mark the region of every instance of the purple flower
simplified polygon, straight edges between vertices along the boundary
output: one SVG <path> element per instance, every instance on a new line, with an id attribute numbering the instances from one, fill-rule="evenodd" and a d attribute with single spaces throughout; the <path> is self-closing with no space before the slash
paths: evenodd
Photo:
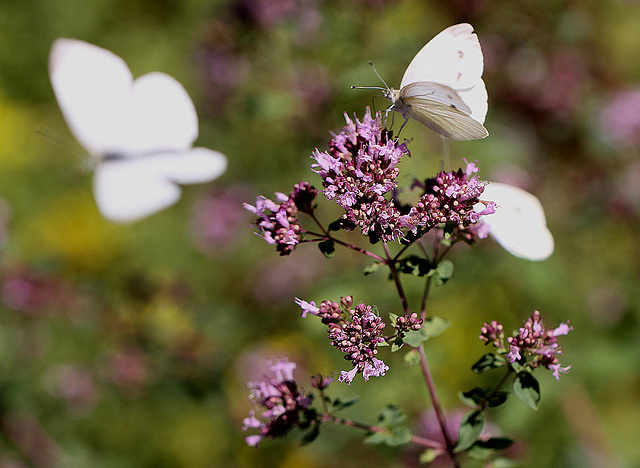
<path id="1" fill-rule="evenodd" d="M 368 381 L 371 376 L 383 376 L 389 368 L 384 362 L 376 358 L 378 345 L 385 341 L 382 332 L 385 326 L 381 318 L 373 312 L 372 307 L 365 304 L 360 304 L 352 308 L 353 300 L 350 296 L 341 298 L 341 304 L 331 301 L 323 301 L 319 307 L 315 307 L 315 303 L 309 303 L 296 297 L 296 302 L 303 310 L 303 317 L 310 313 L 321 318 L 322 322 L 328 326 L 328 335 L 331 344 L 344 354 L 345 359 L 352 362 L 353 368 L 348 371 L 342 371 L 338 381 L 350 384 L 358 373 L 362 373 L 364 380 Z"/>
<path id="2" fill-rule="evenodd" d="M 557 336 L 565 335 L 574 329 L 567 322 L 554 329 L 548 329 L 544 326 L 541 315 L 538 311 L 534 311 L 532 315 L 519 330 L 518 334 L 512 337 L 507 338 L 509 349 L 507 357 L 511 363 L 522 361 L 526 357 L 532 358 L 527 364 L 532 368 L 542 366 L 553 371 L 555 377 L 558 379 L 561 373 L 567 373 L 571 366 L 565 367 L 560 366 L 557 356 L 562 354 L 562 350 L 557 342 Z"/>
<path id="3" fill-rule="evenodd" d="M 497 321 L 493 321 L 489 323 L 484 323 L 484 325 L 481 329 L 481 333 L 478 337 L 487 344 L 492 343 L 497 348 L 504 348 L 504 332 L 503 325 Z"/>
<path id="4" fill-rule="evenodd" d="M 301 317 L 306 319 L 307 314 L 318 315 L 319 309 L 315 305 L 315 301 L 308 302 L 303 300 L 296 297 L 294 302 L 302 308 L 302 312 Z"/>
<path id="5" fill-rule="evenodd" d="M 279 359 L 276 363 L 268 363 L 273 376 L 266 376 L 263 380 L 249 382 L 250 397 L 263 411 L 258 417 L 255 410 L 250 411 L 249 416 L 243 420 L 243 430 L 258 429 L 259 433 L 246 436 L 245 440 L 248 445 L 257 447 L 260 441 L 267 437 L 271 439 L 286 435 L 290 430 L 299 424 L 301 415 L 310 407 L 311 401 L 310 397 L 301 393 L 294 378 L 293 374 L 296 364 L 285 359 Z"/>
<path id="6" fill-rule="evenodd" d="M 424 184 L 416 184 L 423 187 L 424 193 L 415 206 L 411 207 L 410 212 L 400 217 L 402 226 L 409 229 L 415 236 L 420 228 L 426 231 L 445 223 L 452 223 L 461 231 L 466 231 L 468 235 L 482 237 L 486 233 L 479 229 L 474 229 L 481 217 L 495 212 L 496 204 L 490 201 L 486 203 L 480 199 L 487 183 L 473 174 L 479 172 L 475 163 L 467 163 L 466 169 L 453 172 L 440 172 L 435 178 L 426 180 Z"/>
<path id="7" fill-rule="evenodd" d="M 259 217 L 254 224 L 259 230 L 258 234 L 268 243 L 276 246 L 276 250 L 283 256 L 289 255 L 300 241 L 305 231 L 298 222 L 298 211 L 310 212 L 313 199 L 315 198 L 317 191 L 305 181 L 294 185 L 294 189 L 289 196 L 282 193 L 276 192 L 277 203 L 261 195 L 257 198 L 255 206 L 246 203 L 242 204 L 247 210 Z"/>
<path id="8" fill-rule="evenodd" d="M 330 140 L 328 151 L 320 152 L 317 148 L 311 157 L 317 161 L 311 166 L 323 179 L 324 194 L 327 199 L 334 201 L 346 211 L 341 220 L 341 228 L 348 230 L 359 228 L 364 235 L 373 235 L 384 241 L 399 240 L 403 235 L 399 221 L 400 213 L 392 200 L 388 200 L 385 196 L 397 188 L 398 164 L 402 157 L 410 154 L 405 143 L 400 144 L 397 138 L 393 140 L 391 131 L 382 128 L 382 115 L 379 111 L 373 118 L 368 107 L 364 118 L 352 120 L 345 114 L 347 125 Z"/>

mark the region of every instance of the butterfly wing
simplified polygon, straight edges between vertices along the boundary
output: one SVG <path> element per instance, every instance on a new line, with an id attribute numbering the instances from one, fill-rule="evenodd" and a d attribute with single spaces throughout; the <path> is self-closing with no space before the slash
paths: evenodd
<path id="1" fill-rule="evenodd" d="M 94 156 L 98 156 L 110 150 L 113 141 L 119 139 L 122 132 L 122 120 L 131 90 L 133 78 L 129 69 L 121 58 L 109 51 L 82 41 L 71 39 L 58 39 L 53 44 L 49 59 L 49 70 L 51 83 L 62 113 L 74 137 Z"/>
<path id="2" fill-rule="evenodd" d="M 468 114 L 447 103 L 421 97 L 411 97 L 402 99 L 407 109 L 407 116 L 421 123 L 437 133 L 454 140 L 469 140 L 485 138 L 488 134 L 486 128 Z"/>
<path id="3" fill-rule="evenodd" d="M 101 213 L 109 220 L 123 223 L 135 221 L 157 212 L 177 202 L 180 197 L 181 191 L 177 184 L 187 184 L 207 182 L 217 177 L 225 171 L 227 164 L 226 157 L 218 152 L 204 148 L 195 148 L 179 152 L 155 154 L 141 157 L 102 161 L 96 169 L 93 184 L 95 199 Z"/>
<path id="4" fill-rule="evenodd" d="M 134 81 L 130 71 L 122 59 L 108 50 L 75 39 L 59 39 L 54 42 L 50 55 L 50 76 L 55 95 L 72 133 L 85 148 L 96 157 L 111 154 L 127 157 L 158 151 L 183 150 L 192 145 L 198 134 L 198 120 L 193 103 L 180 83 L 166 74 L 156 72 L 145 75 Z"/>
<path id="5" fill-rule="evenodd" d="M 536 261 L 544 260 L 552 254 L 554 249 L 554 239 L 547 227 L 543 207 L 535 196 L 517 187 L 492 181 L 485 189 L 482 195 L 482 199 L 494 201 L 498 206 L 494 214 L 483 216 L 481 221 L 490 226 L 490 235 L 506 250 L 515 256 L 529 260 Z"/>
<path id="6" fill-rule="evenodd" d="M 483 72 L 483 57 L 479 41 L 471 25 L 465 23 L 452 26 L 439 33 L 418 52 L 407 68 L 401 82 L 400 89 L 412 83 L 423 82 L 433 82 L 445 85 L 457 92 L 459 96 L 471 109 L 470 115 L 480 123 L 484 122 L 487 110 L 486 95 L 486 90 L 481 77 Z"/>

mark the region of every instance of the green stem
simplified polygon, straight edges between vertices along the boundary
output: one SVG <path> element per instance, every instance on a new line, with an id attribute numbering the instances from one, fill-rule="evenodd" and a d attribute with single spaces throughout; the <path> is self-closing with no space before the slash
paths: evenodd
<path id="1" fill-rule="evenodd" d="M 386 257 L 385 263 L 389 268 L 401 301 L 403 309 L 406 314 L 410 314 L 410 310 L 407 298 L 400 280 L 398 272 L 396 268 L 395 263 L 391 257 L 387 244 L 383 241 L 383 246 L 385 253 Z"/>

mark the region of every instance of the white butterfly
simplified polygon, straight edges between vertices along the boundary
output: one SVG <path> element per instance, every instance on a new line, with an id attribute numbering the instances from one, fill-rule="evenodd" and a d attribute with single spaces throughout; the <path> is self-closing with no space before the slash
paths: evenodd
<path id="1" fill-rule="evenodd" d="M 93 188 L 97 206 L 105 218 L 117 222 L 135 221 L 168 207 L 178 201 L 181 191 L 178 185 L 207 182 L 219 176 L 227 169 L 227 159 L 223 154 L 209 149 L 191 147 L 198 136 L 198 121 L 194 105 L 182 85 L 165 73 L 153 72 L 135 79 L 122 59 L 108 50 L 74 39 L 57 39 L 50 52 L 49 69 L 52 86 L 60 108 L 73 135 L 96 160 Z"/>
<path id="2" fill-rule="evenodd" d="M 498 205 L 494 214 L 482 216 L 481 222 L 489 226 L 489 234 L 506 250 L 517 257 L 533 261 L 539 261 L 547 259 L 554 252 L 554 239 L 546 224 L 546 220 L 543 208 L 539 200 L 533 195 L 517 187 L 497 182 L 490 182 L 484 189 L 481 199 L 489 201 L 493 201 Z M 485 209 L 483 204 L 480 209 Z"/>
<path id="3" fill-rule="evenodd" d="M 389 88 L 385 82 L 386 89 L 381 88 L 386 98 L 392 102 L 391 110 L 401 113 L 405 119 L 412 118 L 445 137 L 455 140 L 470 140 L 484 138 L 489 134 L 483 125 L 488 108 L 486 87 L 481 77 L 483 72 L 483 57 L 479 41 L 470 24 L 463 23 L 451 26 L 441 32 L 425 45 L 412 60 L 405 72 L 399 90 Z"/>

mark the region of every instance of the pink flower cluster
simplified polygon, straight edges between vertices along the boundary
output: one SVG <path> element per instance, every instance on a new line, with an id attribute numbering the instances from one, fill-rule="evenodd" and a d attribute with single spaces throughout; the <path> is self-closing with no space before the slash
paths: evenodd
<path id="1" fill-rule="evenodd" d="M 384 321 L 372 311 L 372 307 L 363 303 L 353 307 L 353 301 L 351 296 L 341 298 L 341 304 L 331 301 L 323 301 L 320 307 L 316 307 L 314 302 L 309 302 L 296 298 L 296 302 L 302 309 L 302 317 L 312 314 L 321 318 L 323 323 L 328 324 L 328 335 L 331 344 L 345 354 L 345 359 L 352 362 L 353 368 L 349 371 L 342 371 L 338 381 L 350 384 L 358 373 L 362 373 L 364 380 L 368 381 L 371 376 L 383 376 L 389 368 L 382 360 L 376 358 L 378 345 L 385 341 L 382 332 L 385 326 Z"/>
<path id="2" fill-rule="evenodd" d="M 257 417 L 255 411 L 250 411 L 249 417 L 243 419 L 243 430 L 258 429 L 258 434 L 249 435 L 245 437 L 246 444 L 256 447 L 263 438 L 276 438 L 284 435 L 300 423 L 300 414 L 308 410 L 311 404 L 311 398 L 300 392 L 292 372 L 298 366 L 284 358 L 268 365 L 274 376 L 267 376 L 263 380 L 249 382 L 250 398 L 265 410 Z"/>
<path id="3" fill-rule="evenodd" d="M 496 321 L 484 324 L 479 338 L 487 343 L 492 343 L 496 347 L 506 351 L 507 359 L 512 363 L 523 364 L 529 358 L 527 365 L 533 369 L 540 366 L 544 367 L 552 371 L 555 378 L 559 380 L 560 374 L 567 373 L 572 366 L 562 367 L 557 356 L 563 353 L 557 341 L 558 336 L 567 335 L 573 328 L 567 321 L 554 329 L 549 329 L 544 326 L 540 312 L 534 311 L 530 317 L 514 336 L 507 338 L 505 344 L 502 324 Z"/>

